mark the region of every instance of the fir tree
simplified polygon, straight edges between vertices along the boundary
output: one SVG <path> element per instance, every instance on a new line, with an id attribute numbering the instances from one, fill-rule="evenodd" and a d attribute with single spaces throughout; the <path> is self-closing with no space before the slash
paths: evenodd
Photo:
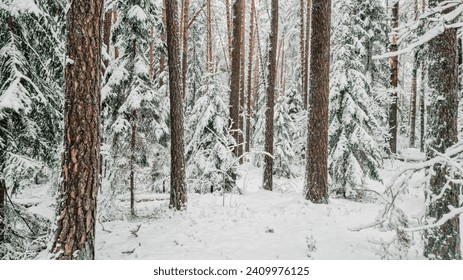
<path id="1" fill-rule="evenodd" d="M 368 54 L 364 46 L 369 40 L 369 35 L 363 20 L 365 12 L 356 0 L 336 2 L 335 9 L 337 10 L 338 20 L 333 36 L 333 47 L 332 51 L 333 61 L 332 67 L 330 124 L 329 137 L 330 159 L 329 171 L 331 178 L 331 189 L 338 194 L 350 198 L 358 198 L 362 196 L 367 176 L 379 181 L 379 169 L 382 165 L 381 147 L 376 139 L 381 130 L 380 126 L 371 110 L 373 102 L 369 94 L 371 87 L 370 82 L 366 76 L 366 67 L 364 63 L 367 59 Z"/>

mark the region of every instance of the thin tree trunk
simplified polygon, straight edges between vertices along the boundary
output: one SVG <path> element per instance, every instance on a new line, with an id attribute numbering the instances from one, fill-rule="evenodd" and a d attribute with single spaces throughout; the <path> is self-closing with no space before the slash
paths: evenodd
<path id="1" fill-rule="evenodd" d="M 420 151 L 423 152 L 425 151 L 425 120 L 426 116 L 425 103 L 425 67 L 423 63 L 422 62 L 421 71 L 421 88 L 420 93 L 421 91 L 420 98 L 419 106 L 420 108 Z"/>
<path id="2" fill-rule="evenodd" d="M 118 19 L 117 6 L 116 4 L 114 7 L 114 17 L 113 22 L 116 23 L 117 23 Z M 119 56 L 119 49 L 116 45 L 114 48 L 114 57 L 116 60 Z"/>
<path id="3" fill-rule="evenodd" d="M 110 37 L 111 33 L 112 17 L 113 13 L 111 10 L 110 12 L 106 12 L 104 18 L 104 43 L 106 46 L 106 52 L 109 56 L 110 52 Z M 109 64 L 109 60 L 105 60 L 104 63 L 107 68 Z"/>
<path id="4" fill-rule="evenodd" d="M 163 0 L 162 19 L 163 29 L 161 35 L 161 41 L 162 43 L 166 43 L 166 31 L 165 33 L 166 25 L 166 0 Z M 160 76 L 161 74 L 160 84 L 161 88 L 164 84 L 164 79 L 163 75 L 165 71 L 165 63 L 166 65 L 165 59 L 164 50 L 163 50 L 160 55 L 160 61 L 159 59 L 160 67 Z"/>
<path id="5" fill-rule="evenodd" d="M 130 167 L 130 205 L 131 215 L 135 217 L 135 204 L 134 206 L 135 200 L 135 159 L 136 137 L 137 123 L 136 125 L 137 120 L 137 116 L 136 112 L 133 112 L 132 115 L 131 137 L 131 141 L 130 148 L 131 146 Z"/>
<path id="6" fill-rule="evenodd" d="M 397 142 L 398 120 L 398 91 L 398 56 L 395 56 L 390 59 L 391 81 L 391 103 L 389 109 L 389 129 L 390 135 L 389 144 L 391 153 L 396 154 L 397 152 Z M 393 23 L 392 21 L 393 32 L 397 32 L 399 24 L 399 1 L 395 0 L 397 1 L 393 4 L 392 11 Z M 397 41 L 398 39 L 394 33 L 390 46 L 390 52 L 396 52 L 398 49 Z"/>
<path id="7" fill-rule="evenodd" d="M 250 22 L 249 41 L 248 64 L 247 99 L 247 105 L 246 128 L 246 147 L 245 151 L 248 153 L 250 152 L 251 142 L 251 128 L 252 106 L 252 76 L 253 58 L 255 33 L 254 29 L 255 7 L 255 0 L 251 0 L 251 9 Z"/>
<path id="8" fill-rule="evenodd" d="M 154 29 L 152 25 L 150 32 L 149 58 L 149 74 L 150 80 L 152 80 L 154 75 L 153 76 L 154 66 L 154 53 L 153 55 L 154 49 Z"/>
<path id="9" fill-rule="evenodd" d="M 409 145 L 412 149 L 415 145 L 416 131 L 416 121 L 417 93 L 417 74 L 419 66 L 418 57 L 418 53 L 419 52 L 415 51 L 414 58 L 414 62 L 412 72 L 412 92 L 410 104 L 410 140 Z M 414 2 L 415 20 L 418 20 L 419 14 L 419 9 L 418 0 L 415 0 Z"/>
<path id="10" fill-rule="evenodd" d="M 236 142 L 236 144 L 239 144 L 239 123 L 240 89 L 241 48 L 242 28 L 242 22 L 243 18 L 242 13 L 242 0 L 236 0 L 233 6 L 233 38 L 232 46 L 233 44 L 232 53 L 232 62 L 230 82 L 230 115 L 232 135 Z M 237 145 L 234 149 L 234 154 L 239 158 L 239 150 Z"/>
<path id="11" fill-rule="evenodd" d="M 98 190 L 100 182 L 99 178 L 100 154 L 100 107 L 101 77 L 100 73 L 102 36 L 102 23 L 104 0 L 89 0 L 84 2 L 71 2 L 67 19 L 67 56 L 74 62 L 65 66 L 64 146 L 63 165 L 63 179 L 59 190 L 60 200 L 58 208 L 57 227 L 51 251 L 56 259 L 94 259 L 95 229 Z"/>
<path id="12" fill-rule="evenodd" d="M 311 34 L 310 65 L 310 83 L 309 92 L 308 135 L 306 156 L 307 160 L 306 168 L 305 193 L 306 199 L 310 200 L 315 203 L 327 203 L 328 199 L 328 119 L 329 97 L 330 43 L 331 7 L 331 0 L 313 0 L 311 23 L 312 30 Z"/>
<path id="13" fill-rule="evenodd" d="M 182 64 L 182 85 L 183 99 L 185 99 L 186 95 L 186 84 L 188 69 L 188 34 L 189 24 L 188 26 L 189 18 L 189 0 L 183 0 L 183 38 L 182 43 L 183 47 Z"/>
<path id="14" fill-rule="evenodd" d="M 245 117 L 244 113 L 245 101 L 245 71 L 246 73 L 245 62 L 246 53 L 245 46 L 245 25 L 246 1 L 244 0 L 242 3 L 242 18 L 243 16 L 242 22 L 241 29 L 242 27 L 241 36 L 241 48 L 240 61 L 241 59 L 240 68 L 240 90 L 239 123 L 239 145 L 238 150 L 241 165 L 244 161 L 243 155 L 244 147 L 244 123 Z"/>
<path id="15" fill-rule="evenodd" d="M 309 65 L 309 61 L 311 57 L 311 38 L 311 28 L 312 20 L 311 22 L 312 14 L 312 0 L 307 0 L 306 29 L 306 39 L 305 44 L 306 44 L 305 48 L 304 67 L 305 67 L 304 74 L 305 75 L 304 80 L 305 83 L 304 88 L 304 100 L 303 98 L 304 105 L 304 109 L 307 109 L 308 104 L 309 92 L 310 91 L 309 86 L 309 76 L 310 72 Z"/>
<path id="16" fill-rule="evenodd" d="M 187 198 L 187 191 L 185 179 L 184 146 L 184 132 L 183 125 L 184 120 L 183 107 L 183 97 L 181 89 L 181 75 L 179 67 L 180 63 L 180 54 L 179 31 L 177 19 L 178 19 L 178 0 L 170 0 L 166 2 L 167 43 L 168 49 L 168 57 L 170 100 L 171 136 L 171 184 L 170 207 L 179 210 L 186 206 Z"/>
<path id="17" fill-rule="evenodd" d="M 304 16 L 306 8 L 305 2 L 304 0 L 300 0 L 300 12 L 299 10 L 300 18 L 300 39 L 299 44 L 300 42 L 299 50 L 300 56 L 301 78 L 301 90 L 302 100 L 306 100 L 305 97 L 305 93 L 307 92 L 305 80 L 306 79 L 305 72 L 306 71 L 305 62 L 305 16 Z"/>
<path id="18" fill-rule="evenodd" d="M 232 27 L 231 23 L 232 21 L 230 11 L 230 0 L 226 0 L 225 3 L 226 8 L 227 26 L 227 30 L 228 48 L 229 54 L 228 52 L 229 57 L 232 57 L 232 47 L 233 49 L 232 40 Z M 239 0 L 234 0 L 237 1 L 241 1 Z"/>
<path id="19" fill-rule="evenodd" d="M 458 54 L 458 48 L 457 29 L 446 29 L 442 34 L 430 41 L 428 50 L 430 62 L 428 66 L 428 83 L 431 96 L 428 117 L 429 134 L 427 154 L 428 158 L 436 157 L 436 153 L 443 153 L 450 147 L 458 142 L 458 105 L 459 101 Z M 439 163 L 434 165 L 428 190 L 426 196 L 429 204 L 426 210 L 426 222 L 432 224 L 441 219 L 453 208 L 459 208 L 460 185 L 452 182 L 448 183 L 448 177 L 453 168 L 445 164 Z M 462 258 L 460 244 L 460 221 L 458 215 L 440 226 L 426 231 L 424 235 L 425 246 L 424 251 L 425 256 L 432 259 L 458 260 Z M 437 4 L 445 1 L 441 0 L 431 0 L 429 4 L 432 7 Z M 443 14 L 449 14 L 453 9 L 443 10 Z"/>
<path id="20" fill-rule="evenodd" d="M 212 73 L 213 63 L 213 57 L 212 36 L 212 11 L 211 0 L 207 0 L 207 64 L 206 68 L 208 73 Z"/>
<path id="21" fill-rule="evenodd" d="M 5 210 L 5 198 L 6 186 L 5 181 L 4 179 L 0 179 L 0 243 L 1 245 L 4 241 L 5 231 L 4 233 L 5 227 L 5 217 L 6 219 Z"/>
<path id="22" fill-rule="evenodd" d="M 264 161 L 264 169 L 263 188 L 266 190 L 273 191 L 273 166 L 274 144 L 274 114 L 275 94 L 276 80 L 277 64 L 278 32 L 279 10 L 278 0 L 272 0 L 271 9 L 271 30 L 269 38 L 270 45 L 269 50 L 268 79 L 267 96 L 265 131 L 265 151 L 266 153 Z"/>

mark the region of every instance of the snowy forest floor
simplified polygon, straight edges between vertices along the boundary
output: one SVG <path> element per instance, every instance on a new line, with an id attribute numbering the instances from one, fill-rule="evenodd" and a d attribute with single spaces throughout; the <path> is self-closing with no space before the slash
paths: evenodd
<path id="1" fill-rule="evenodd" d="M 273 192 L 261 190 L 262 170 L 247 163 L 240 167 L 238 185 L 244 191 L 243 195 L 235 194 L 226 194 L 224 199 L 221 193 L 207 194 L 189 193 L 187 210 L 178 212 L 168 209 L 169 194 L 144 192 L 136 194 L 136 218 L 130 218 L 128 197 L 117 202 L 128 211 L 123 219 L 97 222 L 96 259 L 296 259 L 362 259 L 394 259 L 402 257 L 409 259 L 422 259 L 422 246 L 419 233 L 414 233 L 412 238 L 416 241 L 404 255 L 400 248 L 384 250 L 382 243 L 389 241 L 394 237 L 394 232 L 372 228 L 356 231 L 352 229 L 373 223 L 385 205 L 382 199 L 377 193 L 384 193 L 383 183 L 379 182 L 369 181 L 367 188 L 376 192 L 368 192 L 362 201 L 331 198 L 329 205 L 314 205 L 302 197 L 303 178 L 287 179 L 275 178 Z M 14 200 L 21 204 L 29 204 L 30 211 L 53 219 L 55 203 L 48 186 L 36 186 L 20 193 Z M 424 202 L 423 189 L 411 189 L 402 197 L 399 205 L 407 213 L 409 220 L 422 214 Z M 398 168 L 405 163 L 401 161 L 386 161 L 382 176 L 383 182 L 387 181 Z"/>

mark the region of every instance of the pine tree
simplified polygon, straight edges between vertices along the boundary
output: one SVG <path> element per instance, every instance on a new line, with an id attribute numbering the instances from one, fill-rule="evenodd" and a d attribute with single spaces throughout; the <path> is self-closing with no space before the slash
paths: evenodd
<path id="1" fill-rule="evenodd" d="M 179 68 L 180 62 L 180 51 L 178 19 L 178 5 L 177 0 L 171 0 L 166 2 L 167 45 L 168 50 L 169 72 L 170 107 L 171 127 L 171 183 L 170 206 L 179 210 L 186 206 L 187 198 L 187 191 L 185 179 L 184 145 L 183 132 L 183 98 L 181 90 L 181 73 Z"/>
<path id="2" fill-rule="evenodd" d="M 332 55 L 333 61 L 331 73 L 330 120 L 329 140 L 330 158 L 329 171 L 331 179 L 331 190 L 342 196 L 355 199 L 362 196 L 367 176 L 379 181 L 379 170 L 382 166 L 382 146 L 376 140 L 381 133 L 381 128 L 372 111 L 374 101 L 371 97 L 371 84 L 367 77 L 365 61 L 368 54 L 366 48 L 369 41 L 369 28 L 364 24 L 371 24 L 362 20 L 368 16 L 362 8 L 373 3 L 367 3 L 357 0 L 335 2 L 335 12 L 339 15 L 334 26 Z"/>
<path id="3" fill-rule="evenodd" d="M 147 155 L 153 155 L 163 152 L 167 145 L 164 140 L 169 131 L 166 124 L 167 107 L 164 98 L 155 90 L 156 86 L 150 78 L 150 64 L 149 59 L 150 39 L 150 31 L 153 21 L 149 15 L 155 14 L 155 6 L 148 0 L 131 0 L 118 8 L 119 20 L 115 25 L 113 35 L 117 45 L 124 51 L 109 67 L 106 74 L 103 91 L 103 105 L 104 115 L 107 120 L 105 130 L 111 149 L 112 160 L 110 176 L 111 185 L 117 189 L 129 184 L 131 207 L 131 213 L 135 215 L 134 204 L 134 195 L 137 174 L 136 170 L 140 167 L 148 167 L 151 163 L 146 162 Z"/>
<path id="4" fill-rule="evenodd" d="M 67 62 L 65 70 L 65 105 L 64 109 L 65 125 L 65 133 L 63 163 L 63 180 L 61 184 L 59 193 L 60 197 L 57 218 L 57 227 L 51 250 L 54 254 L 53 258 L 60 259 L 95 259 L 95 232 L 97 197 L 98 190 L 100 183 L 99 177 L 100 159 L 100 102 L 101 80 L 100 69 L 101 63 L 103 0 L 90 0 L 85 2 L 72 2 L 68 12 L 67 31 Z"/>
<path id="5" fill-rule="evenodd" d="M 266 112 L 265 125 L 265 149 L 266 155 L 264 159 L 264 169 L 263 188 L 266 190 L 273 191 L 273 165 L 274 145 L 274 113 L 276 85 L 277 63 L 277 53 L 279 10 L 278 0 L 272 0 L 271 9 L 271 31 L 269 37 L 270 46 L 269 49 L 269 53 L 268 75 Z"/>
<path id="6" fill-rule="evenodd" d="M 274 157 L 275 167 L 273 171 L 274 174 L 280 177 L 288 178 L 288 179 L 296 176 L 292 165 L 295 157 L 294 146 L 294 138 L 293 134 L 296 129 L 290 113 L 290 109 L 289 105 L 290 99 L 283 94 L 280 94 L 276 100 L 275 109 L 275 120 L 274 118 L 275 127 L 274 131 L 275 137 L 275 148 Z"/>
<path id="7" fill-rule="evenodd" d="M 310 84 L 308 124 L 308 129 L 306 175 L 304 191 L 305 197 L 315 203 L 327 203 L 328 197 L 328 143 L 329 93 L 330 49 L 331 9 L 331 0 L 313 0 L 312 9 L 313 9 L 311 23 L 312 30 L 311 34 L 310 65 Z"/>
<path id="8" fill-rule="evenodd" d="M 429 57 L 430 61 L 428 71 L 430 99 L 429 97 L 428 127 L 427 154 L 429 158 L 434 157 L 439 153 L 443 153 L 458 141 L 458 132 L 457 128 L 458 116 L 458 93 L 459 89 L 458 66 L 457 29 L 447 29 L 440 35 L 429 42 Z M 427 199 L 426 222 L 431 225 L 445 216 L 451 208 L 457 208 L 460 204 L 459 197 L 461 185 L 448 181 L 448 176 L 454 172 L 450 166 L 440 163 L 433 165 L 429 188 L 426 193 Z M 424 235 L 425 246 L 424 255 L 431 259 L 461 259 L 460 236 L 460 221 L 458 215 L 440 226 L 427 230 Z M 431 8 L 445 1 L 437 0 L 431 0 L 429 4 Z M 444 14 L 452 13 L 452 9 L 446 9 Z"/>

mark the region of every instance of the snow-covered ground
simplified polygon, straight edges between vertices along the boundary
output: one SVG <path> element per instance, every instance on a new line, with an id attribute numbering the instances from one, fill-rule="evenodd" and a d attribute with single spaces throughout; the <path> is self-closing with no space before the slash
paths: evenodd
<path id="1" fill-rule="evenodd" d="M 251 259 L 362 259 L 398 258 L 398 255 L 387 255 L 380 244 L 393 238 L 394 232 L 372 228 L 356 231 L 352 229 L 375 222 L 384 205 L 380 194 L 384 191 L 382 183 L 370 181 L 368 188 L 376 192 L 369 192 L 363 201 L 358 202 L 342 199 L 331 199 L 328 205 L 316 205 L 304 199 L 302 195 L 303 179 L 275 179 L 273 193 L 260 189 L 262 178 L 262 169 L 246 164 L 241 167 L 238 185 L 243 191 L 243 195 L 214 193 L 215 194 L 189 194 L 187 210 L 177 212 L 168 209 L 169 198 L 168 194 L 145 192 L 136 194 L 136 208 L 137 218 L 130 218 L 128 208 L 128 197 L 121 199 L 118 205 L 127 210 L 123 220 L 105 221 L 101 218 L 97 224 L 96 259 L 232 259 L 236 260 Z M 52 219 L 54 214 L 54 199 L 51 195 L 48 186 L 24 191 L 15 200 L 23 204 L 29 204 L 29 210 Z M 412 217 L 422 211 L 423 201 L 422 189 L 407 191 L 399 205 Z M 403 162 L 386 162 L 382 175 L 385 183 L 391 175 Z M 418 242 L 405 254 L 405 258 L 414 259 L 422 259 L 421 246 Z"/>

